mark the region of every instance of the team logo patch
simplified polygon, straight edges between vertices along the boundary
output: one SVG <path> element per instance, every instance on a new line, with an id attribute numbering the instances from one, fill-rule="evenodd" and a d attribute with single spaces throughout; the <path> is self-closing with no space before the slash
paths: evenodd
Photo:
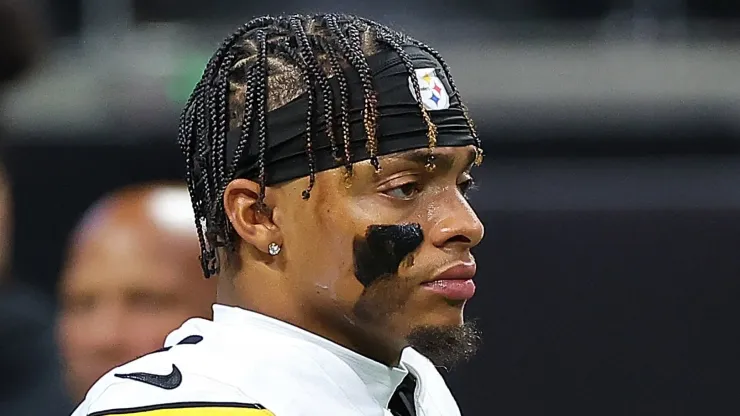
<path id="1" fill-rule="evenodd" d="M 421 102 L 428 111 L 449 109 L 449 94 L 444 85 L 437 75 L 435 68 L 424 68 L 422 69 L 415 69 L 415 74 L 419 84 L 421 96 Z M 413 81 L 409 76 L 409 86 L 412 96 L 416 97 L 413 86 Z"/>

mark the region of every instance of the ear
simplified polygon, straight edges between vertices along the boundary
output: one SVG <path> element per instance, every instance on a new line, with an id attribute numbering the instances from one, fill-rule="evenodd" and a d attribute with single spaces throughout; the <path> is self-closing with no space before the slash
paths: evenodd
<path id="1" fill-rule="evenodd" d="M 269 253 L 268 249 L 269 243 L 276 243 L 282 247 L 282 236 L 279 228 L 273 221 L 271 210 L 259 206 L 259 200 L 260 184 L 247 179 L 235 179 L 228 184 L 225 190 L 223 200 L 225 212 L 235 231 L 244 241 L 264 253 Z"/>

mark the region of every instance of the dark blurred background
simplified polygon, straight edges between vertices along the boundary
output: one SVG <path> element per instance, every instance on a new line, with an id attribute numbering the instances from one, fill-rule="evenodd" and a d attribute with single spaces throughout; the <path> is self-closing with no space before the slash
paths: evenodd
<path id="1" fill-rule="evenodd" d="M 354 11 L 401 29 L 437 47 L 447 59 L 484 139 L 487 158 L 476 177 L 481 188 L 472 199 L 488 229 L 485 241 L 478 249 L 480 291 L 468 310 L 485 332 L 484 347 L 477 359 L 447 376 L 465 415 L 740 415 L 737 322 L 740 312 L 740 136 L 740 2 L 727 0 L 457 1 L 444 0 L 406 1 L 313 0 L 258 3 L 232 0 L 44 0 L 34 4 L 44 18 L 39 28 L 46 38 L 37 67 L 6 93 L 3 110 L 7 159 L 15 193 L 14 273 L 52 301 L 66 237 L 83 211 L 106 191 L 150 179 L 183 179 L 184 165 L 175 142 L 177 115 L 212 50 L 233 27 L 263 12 Z"/>

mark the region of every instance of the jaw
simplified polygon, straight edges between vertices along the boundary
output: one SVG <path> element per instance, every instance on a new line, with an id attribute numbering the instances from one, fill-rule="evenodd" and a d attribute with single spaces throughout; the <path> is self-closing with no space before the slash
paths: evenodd
<path id="1" fill-rule="evenodd" d="M 409 300 L 406 308 L 403 313 L 407 322 L 407 333 L 412 332 L 415 328 L 422 327 L 455 327 L 464 325 L 464 311 L 467 301 L 463 300 L 452 300 L 429 291 L 421 287 Z"/>

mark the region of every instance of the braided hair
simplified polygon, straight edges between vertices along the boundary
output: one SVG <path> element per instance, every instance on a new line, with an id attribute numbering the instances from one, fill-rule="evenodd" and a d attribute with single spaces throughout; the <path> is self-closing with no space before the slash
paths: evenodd
<path id="1" fill-rule="evenodd" d="M 347 182 L 352 178 L 352 156 L 350 148 L 349 87 L 344 70 L 355 70 L 361 80 L 364 106 L 362 113 L 367 151 L 372 165 L 379 171 L 377 126 L 379 117 L 377 96 L 366 57 L 377 53 L 381 48 L 390 49 L 400 56 L 410 76 L 421 114 L 426 125 L 430 158 L 426 168 L 434 169 L 432 151 L 437 142 L 437 130 L 421 100 L 420 87 L 410 57 L 402 48 L 402 44 L 412 44 L 429 53 L 439 61 L 452 88 L 452 95 L 458 95 L 446 64 L 435 50 L 416 40 L 370 20 L 348 15 L 327 14 L 309 16 L 299 15 L 258 17 L 245 24 L 224 40 L 207 64 L 202 77 L 189 98 L 181 115 L 178 142 L 186 160 L 186 178 L 196 218 L 196 226 L 201 247 L 201 261 L 206 278 L 220 272 L 218 248 L 226 248 L 228 253 L 234 251 L 235 234 L 223 208 L 223 195 L 229 182 L 235 178 L 245 151 L 253 145 L 249 140 L 256 139 L 259 191 L 258 208 L 267 209 L 264 203 L 266 182 L 267 114 L 306 93 L 308 102 L 305 133 L 305 149 L 309 170 L 309 184 L 302 194 L 302 199 L 308 199 L 315 183 L 316 161 L 313 146 L 312 120 L 320 116 L 330 142 L 332 155 L 337 165 L 343 166 Z M 227 153 L 227 133 L 240 128 L 240 138 L 228 163 Z M 480 140 L 465 109 L 466 122 L 478 148 L 477 165 L 481 162 Z M 323 105 L 324 114 L 317 114 L 319 99 Z M 329 78 L 335 79 L 338 88 L 332 88 Z"/>

